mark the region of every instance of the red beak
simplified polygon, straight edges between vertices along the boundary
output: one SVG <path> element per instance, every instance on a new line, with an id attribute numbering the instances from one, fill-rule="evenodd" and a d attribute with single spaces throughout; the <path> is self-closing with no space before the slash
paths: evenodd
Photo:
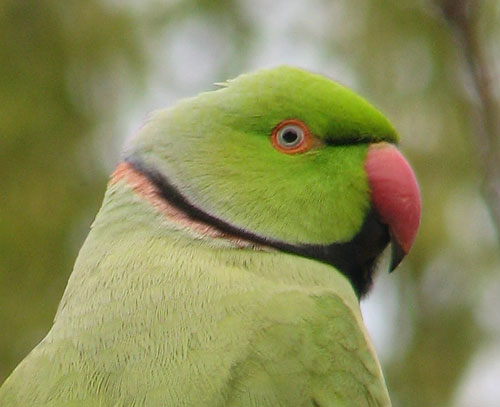
<path id="1" fill-rule="evenodd" d="M 382 223 L 387 224 L 391 238 L 392 252 L 390 271 L 394 270 L 409 251 L 415 239 L 420 221 L 421 205 L 421 198 L 419 188 L 413 171 L 407 161 L 395 146 L 382 142 L 383 143 L 372 144 L 369 148 L 365 162 L 365 167 L 371 192 L 372 204 Z"/>

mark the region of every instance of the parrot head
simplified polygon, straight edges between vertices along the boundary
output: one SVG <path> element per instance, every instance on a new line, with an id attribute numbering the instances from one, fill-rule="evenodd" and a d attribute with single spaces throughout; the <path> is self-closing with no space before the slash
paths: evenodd
<path id="1" fill-rule="evenodd" d="M 377 258 L 388 244 L 392 244 L 391 272 L 410 250 L 418 229 L 421 203 L 418 185 L 409 164 L 395 146 L 398 136 L 388 120 L 370 104 L 350 90 L 322 76 L 295 68 L 284 66 L 241 76 L 222 85 L 220 89 L 183 100 L 173 107 L 154 113 L 131 143 L 126 154 L 125 163 L 152 185 L 160 199 L 173 208 L 186 224 L 197 225 L 198 230 L 212 231 L 213 236 L 236 239 L 253 244 L 254 249 L 263 248 L 290 253 L 330 264 L 346 276 L 360 297 L 369 291 Z"/>

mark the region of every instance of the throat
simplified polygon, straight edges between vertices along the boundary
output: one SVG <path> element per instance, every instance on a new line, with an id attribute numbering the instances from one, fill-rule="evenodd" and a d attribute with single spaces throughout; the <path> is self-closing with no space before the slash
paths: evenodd
<path id="1" fill-rule="evenodd" d="M 379 256 L 389 243 L 390 238 L 387 226 L 381 223 L 373 210 L 368 211 L 360 231 L 348 242 L 334 242 L 330 244 L 294 244 L 263 236 L 236 226 L 226 221 L 206 212 L 189 201 L 176 186 L 171 183 L 166 176 L 135 157 L 131 157 L 119 165 L 112 177 L 111 184 L 123 178 L 133 189 L 137 193 L 147 200 L 170 220 L 180 227 L 201 238 L 207 237 L 228 243 L 233 247 L 261 250 L 277 250 L 316 260 L 333 266 L 349 279 L 359 298 L 363 296 L 370 290 L 376 262 Z"/>

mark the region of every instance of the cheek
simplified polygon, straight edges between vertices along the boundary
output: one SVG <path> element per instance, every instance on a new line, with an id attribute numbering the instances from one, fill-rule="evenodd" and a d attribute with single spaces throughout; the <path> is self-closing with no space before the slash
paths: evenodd
<path id="1" fill-rule="evenodd" d="M 339 241 L 348 241 L 358 232 L 369 209 L 370 203 L 369 187 L 363 165 L 366 150 L 359 147 L 335 147 L 333 151 L 328 154 L 318 155 L 310 166 L 303 182 L 304 188 L 303 192 L 305 212 L 310 213 L 309 218 L 314 219 L 318 237 L 324 242 Z"/>
<path id="2" fill-rule="evenodd" d="M 189 169 L 186 173 L 186 190 L 191 200 L 209 213 L 235 225 L 263 236 L 293 243 L 325 244 L 349 240 L 360 228 L 369 205 L 369 195 L 363 164 L 366 151 L 358 146 L 338 147 L 326 147 L 303 154 L 285 155 L 276 151 L 266 137 L 233 134 L 231 138 L 214 138 L 212 142 L 196 149 L 197 156 L 185 155 Z"/>
<path id="3" fill-rule="evenodd" d="M 227 161 L 219 162 L 219 179 L 214 180 L 214 193 L 219 204 L 217 210 L 230 220 L 259 234 L 294 243 L 328 243 L 348 240 L 357 233 L 369 208 L 369 195 L 367 182 L 363 167 L 365 151 L 352 147 L 346 151 L 334 151 L 326 155 L 328 151 L 320 150 L 303 155 L 287 156 L 268 148 L 252 148 L 237 153 Z M 215 190 L 224 190 L 226 194 L 221 194 Z"/>

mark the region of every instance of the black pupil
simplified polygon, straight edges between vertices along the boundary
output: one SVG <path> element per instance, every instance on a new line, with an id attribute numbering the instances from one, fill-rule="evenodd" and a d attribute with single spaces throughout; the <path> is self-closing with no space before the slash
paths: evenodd
<path id="1" fill-rule="evenodd" d="M 299 137 L 296 131 L 291 129 L 287 129 L 283 134 L 282 137 L 283 141 L 288 144 L 292 144 L 296 142 Z"/>

